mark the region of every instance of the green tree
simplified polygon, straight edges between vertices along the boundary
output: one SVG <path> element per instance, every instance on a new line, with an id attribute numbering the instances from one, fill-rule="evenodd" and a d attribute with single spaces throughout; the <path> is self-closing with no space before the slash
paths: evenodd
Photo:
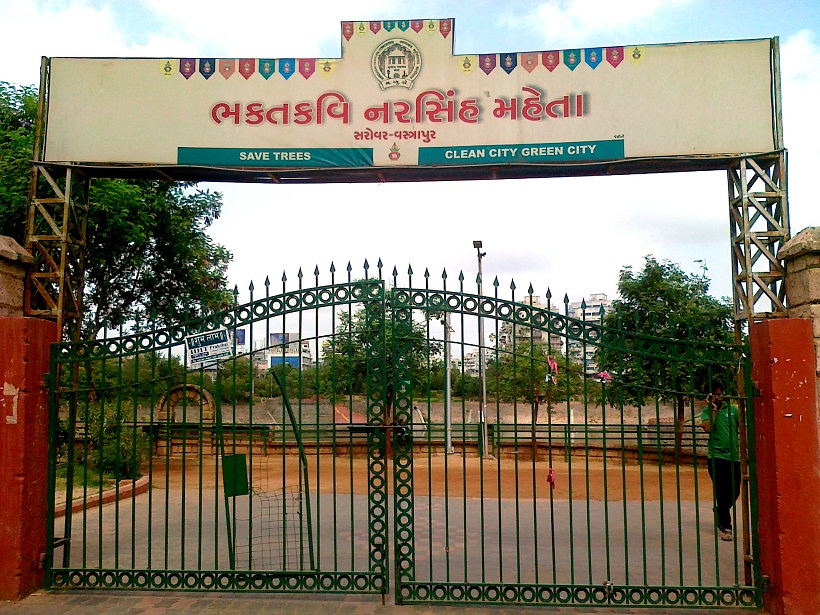
<path id="1" fill-rule="evenodd" d="M 341 312 L 334 336 L 324 342 L 323 349 L 324 360 L 320 373 L 320 393 L 334 399 L 340 395 L 361 395 L 366 393 L 367 362 L 366 358 L 368 349 L 372 346 L 375 333 L 368 325 L 364 307 L 351 314 Z M 413 322 L 410 338 L 410 354 L 414 385 L 418 388 L 416 394 L 426 394 L 434 359 L 440 354 L 444 343 L 428 339 L 425 325 L 420 322 Z M 385 377 L 387 384 L 386 418 L 391 418 L 393 395 L 393 370 L 392 361 L 387 360 Z M 385 351 L 388 356 L 391 351 L 393 334 L 391 313 L 391 307 L 388 302 L 385 307 Z"/>
<path id="2" fill-rule="evenodd" d="M 677 399 L 681 407 L 682 391 L 709 388 L 709 378 L 726 374 L 714 374 L 717 346 L 690 344 L 686 360 L 670 360 L 662 342 L 669 339 L 725 345 L 733 343 L 732 316 L 731 306 L 727 300 L 718 300 L 708 294 L 710 281 L 705 275 L 686 274 L 678 265 L 665 260 L 661 261 L 646 255 L 643 269 L 636 273 L 629 266 L 621 269 L 618 286 L 619 299 L 614 302 L 615 311 L 605 317 L 603 343 L 597 358 L 600 369 L 609 371 L 615 379 L 608 387 L 608 399 L 613 403 L 622 397 L 626 402 L 640 403 L 642 397 L 650 394 L 666 399 Z"/>
<path id="3" fill-rule="evenodd" d="M 230 306 L 233 297 L 227 289 L 226 269 L 231 257 L 227 249 L 211 241 L 205 231 L 221 213 L 222 194 L 198 188 L 195 184 L 166 181 L 144 181 L 95 179 L 90 187 L 86 260 L 84 337 L 92 339 L 105 327 L 114 328 L 123 323 L 144 321 L 151 316 L 158 325 L 177 323 Z M 31 174 L 37 100 L 36 89 L 0 82 L 0 234 L 13 237 L 21 244 L 25 243 L 28 193 Z"/>

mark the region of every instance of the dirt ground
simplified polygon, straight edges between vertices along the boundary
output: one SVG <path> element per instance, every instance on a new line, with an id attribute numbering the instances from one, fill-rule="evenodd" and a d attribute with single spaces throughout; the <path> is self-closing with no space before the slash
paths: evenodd
<path id="1" fill-rule="evenodd" d="M 696 501 L 711 497 L 711 484 L 705 468 L 699 468 L 697 474 L 692 466 L 656 465 L 622 464 L 613 460 L 557 459 L 536 462 L 501 459 L 441 455 L 432 457 L 418 456 L 413 460 L 413 492 L 416 497 L 433 496 L 504 499 L 552 498 L 563 500 L 587 499 L 601 501 L 659 501 Z M 325 454 L 316 465 L 315 458 L 308 460 L 308 480 L 312 490 L 318 482 L 321 493 L 366 494 L 368 483 L 367 459 L 362 458 L 334 457 Z M 214 489 L 216 479 L 217 462 L 215 458 L 204 458 L 201 469 L 195 457 L 184 462 L 181 458 L 170 458 L 167 482 L 163 459 L 154 459 L 152 484 L 154 489 L 186 489 L 197 488 Z M 274 455 L 265 457 L 256 455 L 251 462 L 249 481 L 263 491 L 300 483 L 300 470 L 297 457 Z M 548 481 L 550 467 L 554 476 L 553 489 Z M 387 480 L 388 493 L 393 493 L 392 479 Z M 387 462 L 388 473 L 392 476 L 392 462 Z"/>

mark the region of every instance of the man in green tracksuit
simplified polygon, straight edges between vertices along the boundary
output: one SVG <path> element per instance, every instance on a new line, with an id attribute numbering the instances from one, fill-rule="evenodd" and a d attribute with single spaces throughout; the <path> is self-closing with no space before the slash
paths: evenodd
<path id="1" fill-rule="evenodd" d="M 733 540 L 732 529 L 732 508 L 740 493 L 741 472 L 738 439 L 738 427 L 739 423 L 737 407 L 723 399 L 724 390 L 722 385 L 716 384 L 708 404 L 701 413 L 701 421 L 704 430 L 710 434 L 708 449 L 708 471 L 713 484 L 715 506 L 719 535 L 722 540 L 729 541 Z"/>

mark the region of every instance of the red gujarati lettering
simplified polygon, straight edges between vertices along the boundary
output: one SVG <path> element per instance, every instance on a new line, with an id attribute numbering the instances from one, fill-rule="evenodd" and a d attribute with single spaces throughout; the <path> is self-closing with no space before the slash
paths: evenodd
<path id="1" fill-rule="evenodd" d="M 417 123 L 422 123 L 426 117 L 432 123 L 450 122 L 454 122 L 454 100 L 446 98 L 455 96 L 454 90 L 448 90 L 445 94 L 437 90 L 427 90 L 417 95 L 415 103 L 415 118 Z M 440 117 L 442 113 L 446 113 L 446 120 Z"/>
<path id="2" fill-rule="evenodd" d="M 468 99 L 461 102 L 459 106 L 458 117 L 460 121 L 469 124 L 473 124 L 478 123 L 480 112 L 476 99 Z"/>
<path id="3" fill-rule="evenodd" d="M 236 103 L 232 105 L 224 102 L 221 102 L 214 105 L 211 110 L 211 117 L 216 124 L 221 124 L 223 120 L 233 118 L 235 126 L 240 123 L 240 104 Z"/>
<path id="4" fill-rule="evenodd" d="M 569 95 L 563 97 L 552 101 L 546 104 L 544 108 L 547 115 L 552 118 L 568 118 L 570 115 L 570 108 Z M 555 108 L 560 110 L 561 114 L 556 113 Z"/>
<path id="5" fill-rule="evenodd" d="M 522 91 L 531 95 L 524 99 L 524 104 L 522 110 L 522 116 L 529 121 L 540 121 L 545 107 L 540 103 L 541 93 L 538 91 L 529 87 L 523 87 Z"/>
<path id="6" fill-rule="evenodd" d="M 518 98 L 512 98 L 508 101 L 502 98 L 496 98 L 494 101 L 496 106 L 493 112 L 494 117 L 499 118 L 503 118 L 509 116 L 509 119 L 514 120 L 518 119 Z"/>

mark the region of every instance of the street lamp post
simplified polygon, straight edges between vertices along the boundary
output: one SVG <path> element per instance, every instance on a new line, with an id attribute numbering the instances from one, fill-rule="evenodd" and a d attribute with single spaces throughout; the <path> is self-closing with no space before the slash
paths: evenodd
<path id="1" fill-rule="evenodd" d="M 479 298 L 478 310 L 478 331 L 479 341 L 478 345 L 479 355 L 479 368 L 481 383 L 481 405 L 479 413 L 479 428 L 480 446 L 479 455 L 482 456 L 486 455 L 488 442 L 487 432 L 486 411 L 486 371 L 484 347 L 484 340 L 483 319 L 481 315 L 481 301 Z M 479 297 L 483 296 L 482 287 L 483 279 L 482 260 L 486 253 L 481 251 L 483 241 L 477 240 L 472 242 L 477 251 L 478 265 L 478 278 L 477 280 Z"/>

